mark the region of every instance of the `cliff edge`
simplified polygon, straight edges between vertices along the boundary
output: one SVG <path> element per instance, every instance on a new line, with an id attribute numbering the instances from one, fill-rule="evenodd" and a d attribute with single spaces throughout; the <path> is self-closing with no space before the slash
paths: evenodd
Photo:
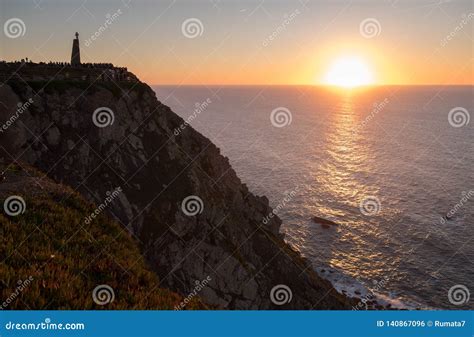
<path id="1" fill-rule="evenodd" d="M 0 148 L 6 161 L 26 162 L 41 170 L 54 181 L 68 185 L 91 202 L 102 205 L 109 193 L 119 188 L 121 192 L 103 210 L 127 228 L 139 243 L 141 251 L 151 269 L 159 276 L 162 285 L 185 296 L 193 292 L 197 281 L 211 280 L 198 294 L 211 307 L 233 309 L 349 309 L 351 300 L 338 293 L 328 282 L 320 278 L 306 261 L 285 242 L 279 231 L 281 220 L 274 216 L 266 225 L 261 221 L 272 212 L 267 198 L 253 195 L 241 181 L 217 147 L 157 100 L 154 91 L 144 83 L 87 82 L 75 81 L 26 81 L 10 80 L 0 87 L 0 121 L 6 121 L 0 132 Z M 97 221 L 85 214 L 85 221 Z"/>

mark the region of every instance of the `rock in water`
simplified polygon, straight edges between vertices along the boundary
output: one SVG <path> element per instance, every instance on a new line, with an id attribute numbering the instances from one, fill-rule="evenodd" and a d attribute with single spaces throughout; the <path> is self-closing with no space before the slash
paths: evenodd
<path id="1" fill-rule="evenodd" d="M 338 224 L 333 221 L 323 218 L 315 216 L 311 219 L 315 222 L 319 224 L 324 228 L 329 228 L 332 226 L 338 226 Z"/>

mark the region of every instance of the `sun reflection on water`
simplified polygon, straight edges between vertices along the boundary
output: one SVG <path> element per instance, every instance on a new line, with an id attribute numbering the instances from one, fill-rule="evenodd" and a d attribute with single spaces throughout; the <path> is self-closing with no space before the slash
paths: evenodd
<path id="1" fill-rule="evenodd" d="M 357 211 L 358 205 L 361 197 L 375 194 L 379 191 L 377 186 L 368 186 L 364 177 L 374 171 L 370 166 L 371 147 L 364 139 L 364 133 L 356 128 L 365 115 L 364 111 L 358 111 L 355 94 L 351 92 L 341 94 L 339 103 L 330 115 L 330 121 L 331 129 L 327 131 L 326 144 L 327 160 L 322 163 L 318 174 L 316 178 L 318 186 L 329 200 L 325 200 L 318 206 L 317 213 L 331 218 L 341 224 L 337 230 L 337 240 L 340 244 L 350 246 L 344 253 L 331 251 L 330 255 L 327 260 L 330 266 L 353 273 L 356 277 L 364 265 L 371 265 L 371 277 L 377 277 L 377 270 L 383 271 L 382 265 L 375 266 L 379 260 L 370 248 L 374 244 L 370 238 L 379 237 L 383 235 L 374 219 L 368 219 Z M 341 207 L 333 208 L 331 201 L 343 202 L 346 206 L 343 210 Z"/>
<path id="2" fill-rule="evenodd" d="M 364 171 L 369 172 L 365 166 L 367 165 L 368 148 L 361 145 L 361 135 L 355 128 L 359 118 L 356 111 L 353 95 L 348 93 L 341 97 L 341 102 L 335 109 L 331 115 L 332 119 L 331 123 L 332 129 L 327 138 L 327 152 L 329 155 L 328 160 L 323 165 L 326 174 L 322 181 L 324 187 L 331 191 L 334 197 L 344 200 L 352 200 L 357 193 L 363 193 L 366 187 L 354 175 Z"/>

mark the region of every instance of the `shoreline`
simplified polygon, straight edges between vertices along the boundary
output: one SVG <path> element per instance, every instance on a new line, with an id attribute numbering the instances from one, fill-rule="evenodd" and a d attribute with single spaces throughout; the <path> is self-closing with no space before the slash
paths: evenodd
<path id="1" fill-rule="evenodd" d="M 331 284 L 337 292 L 341 294 L 357 301 L 357 303 L 351 309 L 356 311 L 363 310 L 437 310 L 435 309 L 417 302 L 409 303 L 406 301 L 392 297 L 388 294 L 384 294 L 382 289 L 383 289 L 388 281 L 388 278 L 383 278 L 379 281 L 374 281 L 374 286 L 370 288 L 355 278 L 345 274 L 342 270 L 327 266 L 324 267 L 320 266 L 314 268 L 314 271 L 322 278 L 331 283 Z"/>

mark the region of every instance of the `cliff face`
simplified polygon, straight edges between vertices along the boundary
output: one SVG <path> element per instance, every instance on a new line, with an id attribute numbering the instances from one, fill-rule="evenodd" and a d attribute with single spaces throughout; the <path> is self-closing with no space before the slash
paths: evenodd
<path id="1" fill-rule="evenodd" d="M 84 223 L 84 214 L 92 214 L 96 207 L 69 188 L 55 183 L 48 178 L 44 178 L 44 174 L 28 166 L 9 163 L 9 165 L 0 164 L 0 170 L 3 174 L 0 186 L 0 200 L 12 200 L 7 203 L 7 211 L 0 212 L 0 309 L 73 309 L 77 310 L 92 309 L 172 309 L 185 300 L 182 296 L 165 289 L 160 288 L 157 276 L 149 269 L 140 253 L 136 242 L 123 227 L 110 219 L 104 214 L 98 216 L 93 223 Z M 202 309 L 206 307 L 195 300 L 187 305 L 188 309 Z"/>
<path id="2" fill-rule="evenodd" d="M 156 99 L 154 91 L 143 83 L 120 85 L 113 83 L 92 84 L 88 83 L 51 81 L 47 82 L 9 83 L 0 87 L 0 121 L 12 120 L 11 116 L 18 116 L 9 127 L 0 132 L 0 141 L 7 158 L 30 163 L 58 182 L 63 182 L 79 192 L 92 202 L 99 204 L 107 197 L 106 193 L 120 187 L 122 191 L 105 210 L 127 228 L 139 240 L 142 252 L 151 267 L 159 275 L 161 283 L 185 296 L 193 291 L 197 280 L 211 279 L 209 283 L 198 295 L 209 305 L 219 308 L 244 309 L 339 309 L 350 308 L 348 300 L 338 294 L 328 283 L 317 276 L 306 262 L 285 243 L 279 233 L 280 220 L 275 216 L 265 225 L 261 220 L 271 212 L 267 198 L 255 196 L 243 185 L 217 147 L 189 126 L 183 125 L 184 121 Z M 275 305 L 270 296 L 271 288 L 282 284 L 291 289 L 292 298 L 290 302 L 280 306 Z M 93 114 L 100 107 L 107 107 L 113 120 L 94 121 Z M 24 105 L 30 102 L 19 115 L 19 102 Z M 109 124 L 104 127 L 97 127 L 101 123 Z"/>

